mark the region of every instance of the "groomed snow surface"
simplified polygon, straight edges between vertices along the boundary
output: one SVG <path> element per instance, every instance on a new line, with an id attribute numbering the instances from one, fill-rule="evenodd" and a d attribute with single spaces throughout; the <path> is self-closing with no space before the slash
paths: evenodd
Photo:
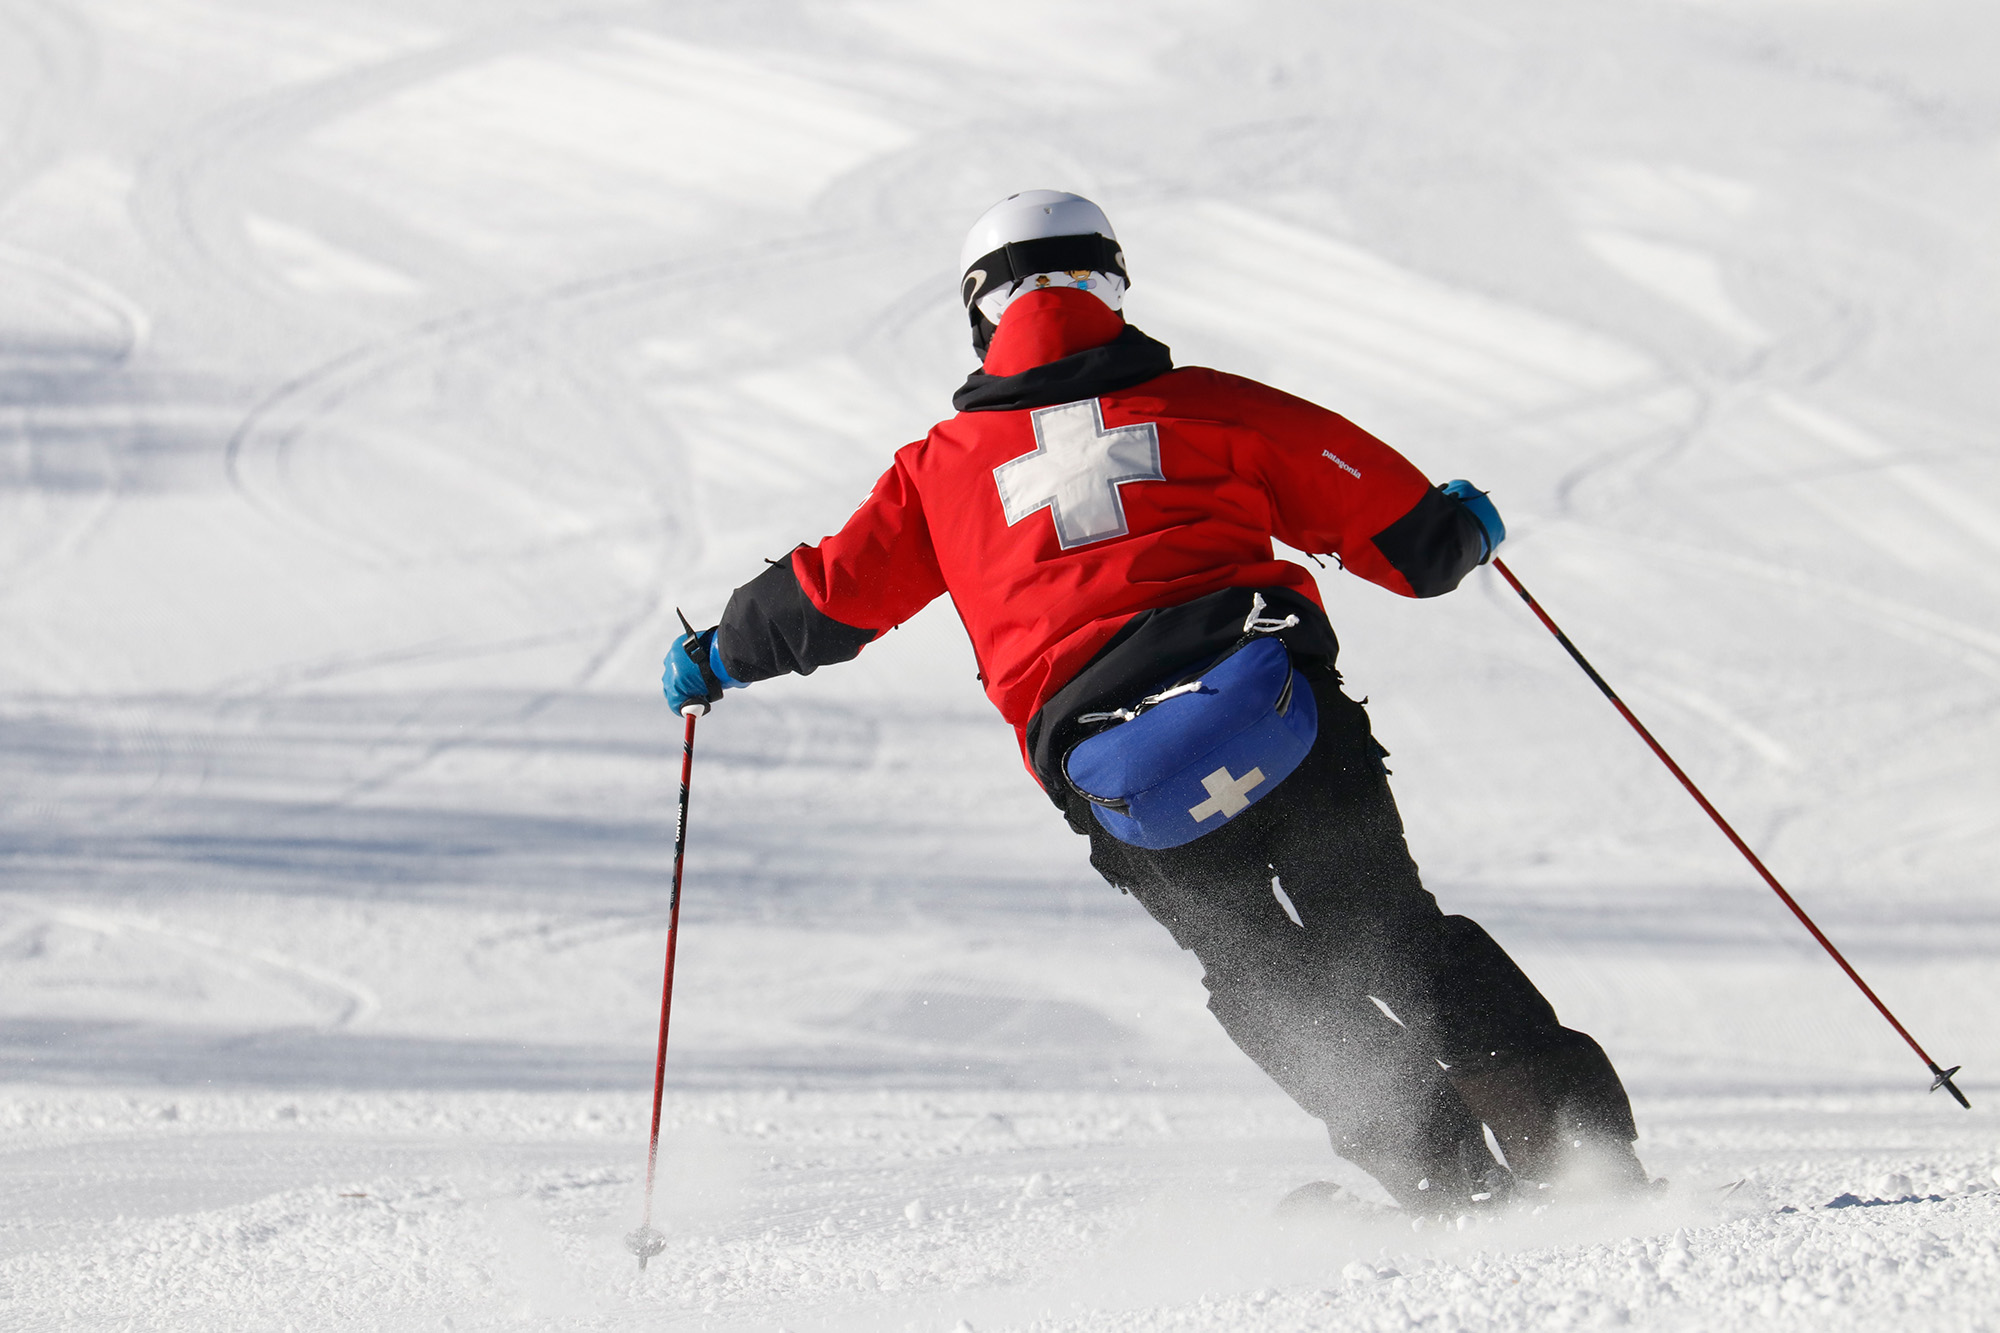
<path id="1" fill-rule="evenodd" d="M 1982 0 L 1477 0 L 975 5 L 905 0 L 715 4 L 0 0 L 0 1165 L 0 1328 L 630 1328 L 748 1330 L 1976 1329 L 2000 1326 L 2000 972 L 2000 375 L 1999 11 Z M 838 527 L 897 445 L 924 432 L 971 363 L 950 269 L 964 226 L 998 196 L 1042 185 L 1091 193 L 1119 225 L 1135 274 L 1129 314 L 1188 362 L 1253 374 L 1355 417 L 1427 469 L 1488 485 L 1514 530 L 1510 562 L 1973 1097 L 1954 1107 L 1488 570 L 1442 601 L 1411 603 L 1325 570 L 1351 693 L 1369 697 L 1420 864 L 1447 908 L 1478 916 L 1622 1068 L 1663 1197 L 1414 1230 L 1215 1029 L 1191 958 L 1090 870 L 981 696 L 952 610 L 940 604 L 845 667 L 736 694 L 701 725 L 658 1215 L 668 1246 L 641 1274 L 621 1240 L 638 1223 L 679 732 L 654 685 L 678 604 L 704 624 L 764 559 Z M 1281 1220 L 1277 1200 L 1321 1178 L 1352 1190 L 1348 1207 Z"/>

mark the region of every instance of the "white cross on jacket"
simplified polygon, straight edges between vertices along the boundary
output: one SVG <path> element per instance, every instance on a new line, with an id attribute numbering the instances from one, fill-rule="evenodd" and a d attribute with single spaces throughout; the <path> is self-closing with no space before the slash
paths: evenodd
<path id="1" fill-rule="evenodd" d="M 994 469 L 994 477 L 1009 527 L 1044 508 L 1050 508 L 1061 547 L 1068 549 L 1127 534 L 1128 526 L 1118 487 L 1131 482 L 1164 480 L 1157 427 L 1148 422 L 1106 430 L 1099 402 L 1093 399 L 1032 411 L 1031 420 L 1038 447 Z"/>

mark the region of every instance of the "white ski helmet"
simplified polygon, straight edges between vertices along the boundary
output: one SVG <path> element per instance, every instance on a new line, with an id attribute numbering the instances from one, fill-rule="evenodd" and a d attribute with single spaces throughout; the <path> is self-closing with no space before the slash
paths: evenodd
<path id="1" fill-rule="evenodd" d="M 1109 220 L 1098 206 L 1077 194 L 1051 190 L 1029 190 L 1011 196 L 985 211 L 971 227 L 960 250 L 961 298 L 971 322 L 975 347 L 983 353 L 1006 300 L 1029 279 L 1061 274 L 1091 273 L 1115 282 L 1115 291 L 1097 291 L 1116 310 L 1128 279 L 1121 249 Z M 1070 285 L 1091 286 L 1087 279 Z"/>

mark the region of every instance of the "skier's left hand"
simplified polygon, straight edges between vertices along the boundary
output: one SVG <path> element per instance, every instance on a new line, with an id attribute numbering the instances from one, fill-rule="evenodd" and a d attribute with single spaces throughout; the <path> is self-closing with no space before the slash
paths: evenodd
<path id="1" fill-rule="evenodd" d="M 744 683 L 731 677 L 716 648 L 716 627 L 681 637 L 665 658 L 662 684 L 665 697 L 677 712 L 695 711 L 705 713 L 727 688 L 740 688 Z"/>
<path id="2" fill-rule="evenodd" d="M 1445 493 L 1460 501 L 1480 526 L 1485 545 L 1480 564 L 1489 563 L 1506 537 L 1505 525 L 1486 492 L 1480 490 L 1469 481 L 1458 479 L 1445 483 L 1440 489 Z"/>

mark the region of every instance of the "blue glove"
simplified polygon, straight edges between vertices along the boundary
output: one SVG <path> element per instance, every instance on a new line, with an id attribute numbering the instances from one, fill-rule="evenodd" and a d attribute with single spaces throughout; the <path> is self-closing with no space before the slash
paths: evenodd
<path id="1" fill-rule="evenodd" d="M 676 712 L 697 711 L 704 714 L 725 689 L 741 688 L 746 684 L 731 677 L 715 646 L 716 628 L 691 634 L 679 638 L 664 660 L 663 693 Z"/>
<path id="2" fill-rule="evenodd" d="M 1460 501 L 1479 525 L 1484 542 L 1484 551 L 1479 563 L 1484 565 L 1490 561 L 1506 538 L 1505 525 L 1487 494 L 1468 481 L 1460 479 L 1445 483 L 1441 488 L 1444 493 Z"/>

